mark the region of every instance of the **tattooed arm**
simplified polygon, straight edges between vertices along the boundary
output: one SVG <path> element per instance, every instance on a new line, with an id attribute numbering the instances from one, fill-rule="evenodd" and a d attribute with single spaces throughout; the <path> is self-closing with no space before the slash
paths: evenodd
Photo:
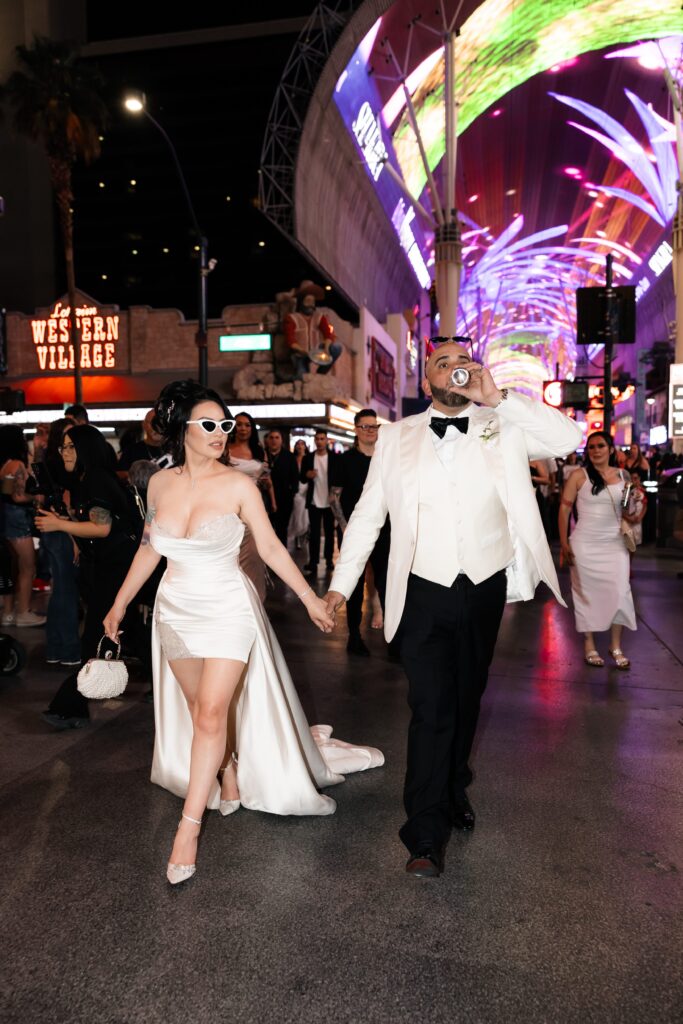
<path id="1" fill-rule="evenodd" d="M 328 500 L 335 519 L 340 528 L 344 531 L 347 525 L 347 521 L 343 512 L 340 499 L 343 488 L 340 486 L 333 486 L 330 490 Z"/>
<path id="2" fill-rule="evenodd" d="M 64 532 L 75 538 L 98 539 L 104 539 L 110 534 L 112 523 L 111 512 L 101 507 L 95 507 L 90 510 L 88 522 L 79 522 L 57 516 L 54 512 L 44 509 L 37 509 L 36 526 L 41 533 L 50 532 Z"/>
<path id="3" fill-rule="evenodd" d="M 155 517 L 156 513 L 156 508 L 148 500 L 148 506 L 145 518 L 143 532 L 140 544 L 140 547 L 146 547 L 150 545 L 151 524 Z"/>

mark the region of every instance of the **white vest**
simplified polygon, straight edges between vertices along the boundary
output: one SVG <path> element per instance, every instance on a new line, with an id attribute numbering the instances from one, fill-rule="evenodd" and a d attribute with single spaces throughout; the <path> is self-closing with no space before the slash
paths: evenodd
<path id="1" fill-rule="evenodd" d="M 431 432 L 427 429 L 418 468 L 419 503 L 416 545 L 411 572 L 419 576 L 447 587 L 452 585 L 458 573 L 464 573 L 476 585 L 510 564 L 514 556 L 514 550 L 508 526 L 507 514 L 485 462 L 481 445 L 467 435 L 456 438 L 450 443 L 458 445 L 457 456 L 450 473 L 441 462 L 432 442 Z"/>

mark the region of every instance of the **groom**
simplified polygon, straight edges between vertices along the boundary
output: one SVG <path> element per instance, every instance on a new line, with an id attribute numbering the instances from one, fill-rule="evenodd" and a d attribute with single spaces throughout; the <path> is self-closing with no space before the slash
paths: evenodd
<path id="1" fill-rule="evenodd" d="M 540 579 L 562 600 L 529 473 L 529 459 L 563 456 L 576 449 L 583 438 L 579 427 L 559 411 L 495 385 L 488 369 L 472 361 L 460 338 L 437 347 L 428 358 L 422 387 L 433 402 L 427 411 L 382 428 L 363 492 L 349 522 L 326 600 L 332 611 L 352 594 L 388 512 L 392 525 L 385 612 L 385 636 L 390 642 L 396 633 L 409 685 L 408 699 L 411 710 L 404 801 L 407 819 L 399 834 L 410 855 L 406 869 L 411 876 L 436 877 L 443 871 L 444 849 L 452 827 L 472 830 L 476 817 L 465 792 L 472 778 L 468 762 L 505 600 L 530 600 Z M 466 387 L 453 386 L 450 375 L 457 366 L 467 368 L 471 379 Z"/>

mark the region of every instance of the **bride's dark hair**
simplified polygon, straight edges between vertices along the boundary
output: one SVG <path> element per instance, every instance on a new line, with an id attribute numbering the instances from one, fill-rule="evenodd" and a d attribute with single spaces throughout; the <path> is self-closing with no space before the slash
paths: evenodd
<path id="1" fill-rule="evenodd" d="M 155 404 L 152 426 L 155 431 L 162 435 L 163 440 L 162 444 L 164 451 L 170 454 L 175 466 L 183 466 L 185 459 L 184 444 L 187 422 L 192 417 L 192 410 L 201 402 L 210 401 L 220 405 L 225 418 L 233 418 L 223 398 L 214 390 L 203 386 L 192 380 L 188 379 L 172 382 L 164 387 Z"/>

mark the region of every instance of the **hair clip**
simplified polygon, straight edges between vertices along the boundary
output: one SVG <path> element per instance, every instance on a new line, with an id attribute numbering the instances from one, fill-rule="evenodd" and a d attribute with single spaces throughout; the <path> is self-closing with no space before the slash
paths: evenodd
<path id="1" fill-rule="evenodd" d="M 170 417 L 170 416 L 175 406 L 175 401 L 172 400 L 169 405 L 167 409 L 167 417 L 171 418 Z"/>

